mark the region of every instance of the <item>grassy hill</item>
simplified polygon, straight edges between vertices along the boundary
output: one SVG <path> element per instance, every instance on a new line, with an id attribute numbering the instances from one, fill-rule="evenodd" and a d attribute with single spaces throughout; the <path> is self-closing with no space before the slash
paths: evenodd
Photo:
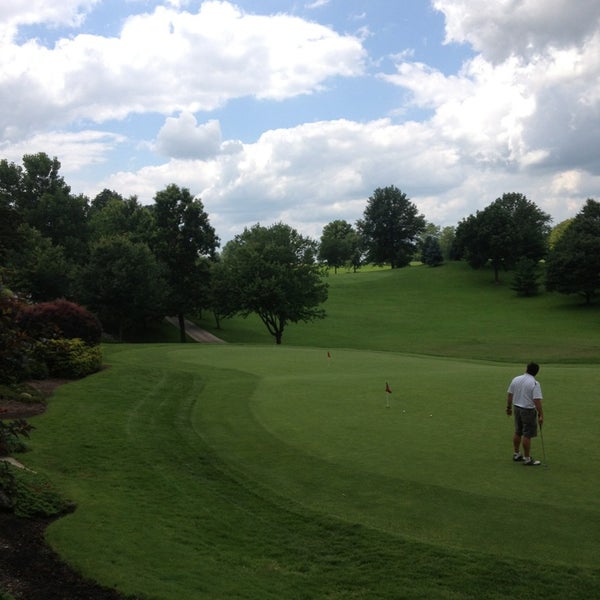
<path id="1" fill-rule="evenodd" d="M 494 284 L 492 271 L 487 270 L 475 271 L 463 263 L 449 263 L 434 269 L 420 265 L 402 269 L 331 273 L 329 277 L 329 298 L 325 305 L 327 319 L 308 324 L 289 324 L 282 339 L 284 345 L 365 349 L 515 362 L 529 361 L 571 363 L 583 362 L 600 363 L 600 306 L 584 306 L 580 298 L 546 293 L 530 298 L 517 297 L 510 287 L 510 273 L 505 273 L 500 285 Z M 258 317 L 238 318 L 223 321 L 221 329 L 217 329 L 207 314 L 200 324 L 226 341 L 240 343 L 271 343 L 272 339 Z"/>
<path id="2" fill-rule="evenodd" d="M 217 334 L 231 343 L 224 345 L 184 344 L 114 344 L 105 347 L 107 370 L 59 389 L 46 414 L 37 421 L 27 465 L 48 474 L 78 506 L 75 513 L 52 524 L 46 535 L 58 552 L 84 574 L 140 598 L 160 600 L 270 600 L 440 598 L 444 599 L 505 598 L 586 599 L 600 597 L 600 575 L 596 559 L 600 551 L 600 452 L 596 439 L 600 418 L 595 398 L 598 382 L 597 308 L 586 309 L 570 299 L 547 294 L 533 299 L 517 299 L 506 284 L 495 286 L 490 275 L 453 264 L 436 269 L 422 267 L 332 276 L 327 320 L 291 326 L 278 347 L 257 320 L 230 319 Z M 511 421 L 504 413 L 506 386 L 531 357 L 543 364 L 539 375 L 545 395 L 547 468 L 527 469 L 511 461 Z M 534 441 L 534 454 L 541 457 L 540 440 Z M 391 383 L 392 395 L 385 394 L 385 382 Z"/>

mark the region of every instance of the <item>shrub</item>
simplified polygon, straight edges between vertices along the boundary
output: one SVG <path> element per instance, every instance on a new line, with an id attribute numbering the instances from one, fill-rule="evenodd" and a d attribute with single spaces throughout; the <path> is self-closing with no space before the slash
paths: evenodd
<path id="1" fill-rule="evenodd" d="M 23 444 L 20 438 L 23 437 L 29 437 L 29 433 L 34 427 L 26 421 L 22 419 L 18 419 L 7 423 L 7 422 L 0 420 L 0 456 L 5 456 L 9 455 L 13 452 L 23 450 Z"/>
<path id="2" fill-rule="evenodd" d="M 19 299 L 15 296 L 0 283 L 0 381 L 8 383 L 22 381 L 25 377 L 27 365 L 27 353 L 31 346 L 31 341 L 25 333 L 16 324 L 17 315 L 21 312 L 23 306 Z"/>
<path id="3" fill-rule="evenodd" d="M 100 343 L 102 334 L 102 328 L 99 320 L 94 314 L 81 306 L 63 299 L 50 302 L 45 302 L 24 307 L 18 317 L 19 326 L 33 338 L 38 340 L 63 338 L 70 339 L 79 338 L 89 345 L 96 345 Z"/>
<path id="4" fill-rule="evenodd" d="M 78 379 L 99 371 L 102 365 L 102 354 L 100 346 L 87 346 L 82 339 L 50 339 L 36 344 L 35 357 L 46 365 L 49 376 L 72 379 Z"/>
<path id="5" fill-rule="evenodd" d="M 22 517 L 50 517 L 57 516 L 74 510 L 74 504 L 62 497 L 46 477 L 28 470 L 14 467 L 5 462 L 0 465 L 0 490 L 3 494 L 4 508 L 12 511 L 16 515 Z"/>

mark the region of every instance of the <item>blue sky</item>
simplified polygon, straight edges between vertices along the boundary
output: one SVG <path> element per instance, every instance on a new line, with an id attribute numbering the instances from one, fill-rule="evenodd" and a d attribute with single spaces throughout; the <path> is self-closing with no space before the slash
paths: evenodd
<path id="1" fill-rule="evenodd" d="M 93 197 L 105 188 L 151 203 L 155 193 L 174 182 L 201 198 L 223 243 L 254 223 L 288 222 L 303 234 L 318 238 L 325 224 L 337 218 L 355 223 L 375 188 L 394 184 L 407 194 L 429 221 L 441 226 L 454 225 L 508 191 L 524 193 L 558 222 L 577 213 L 587 197 L 600 198 L 600 4 L 595 0 L 474 0 L 241 0 L 237 1 L 157 0 L 20 0 L 0 5 L 0 157 L 19 163 L 25 154 L 44 151 L 62 162 L 61 172 L 74 191 Z"/>

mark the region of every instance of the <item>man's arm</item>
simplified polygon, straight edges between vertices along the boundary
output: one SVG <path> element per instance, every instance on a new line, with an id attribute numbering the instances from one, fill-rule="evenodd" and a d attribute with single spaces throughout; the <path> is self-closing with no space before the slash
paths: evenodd
<path id="1" fill-rule="evenodd" d="M 507 396 L 506 414 L 510 416 L 512 413 L 513 394 L 509 392 Z"/>
<path id="2" fill-rule="evenodd" d="M 544 419 L 541 399 L 534 398 L 533 401 L 538 414 L 538 422 L 541 426 L 543 423 Z"/>

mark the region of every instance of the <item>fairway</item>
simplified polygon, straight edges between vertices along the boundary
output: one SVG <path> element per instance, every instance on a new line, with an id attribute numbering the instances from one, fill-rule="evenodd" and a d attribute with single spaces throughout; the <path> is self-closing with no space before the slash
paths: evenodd
<path id="1" fill-rule="evenodd" d="M 433 552 L 446 559 L 484 557 L 484 564 L 535 562 L 574 593 L 573 577 L 588 591 L 598 585 L 596 568 L 600 545 L 599 453 L 595 437 L 600 425 L 594 395 L 599 383 L 596 365 L 544 365 L 539 377 L 545 394 L 547 468 L 527 469 L 511 461 L 512 421 L 504 413 L 506 386 L 523 365 L 357 350 L 315 348 L 226 345 L 125 345 L 106 347 L 106 371 L 59 389 L 36 433 L 31 465 L 50 473 L 67 495 L 79 502 L 77 512 L 52 524 L 47 536 L 63 556 L 88 575 L 133 594 L 143 592 L 148 598 L 327 597 L 293 592 L 297 585 L 323 591 L 327 586 L 310 572 L 277 562 L 281 548 L 308 534 L 295 532 L 319 522 L 326 530 L 347 524 L 364 541 L 376 538 L 378 551 L 393 552 L 396 543 L 410 543 L 413 556 Z M 441 597 L 471 597 L 458 589 Z M 434 594 L 428 583 L 415 597 Z M 272 553 L 273 572 L 262 562 Z M 550 582 L 543 593 L 562 590 Z M 538 439 L 533 454 L 542 458 Z M 223 567 L 229 583 L 223 588 Z M 384 392 L 388 381 L 393 394 Z"/>

